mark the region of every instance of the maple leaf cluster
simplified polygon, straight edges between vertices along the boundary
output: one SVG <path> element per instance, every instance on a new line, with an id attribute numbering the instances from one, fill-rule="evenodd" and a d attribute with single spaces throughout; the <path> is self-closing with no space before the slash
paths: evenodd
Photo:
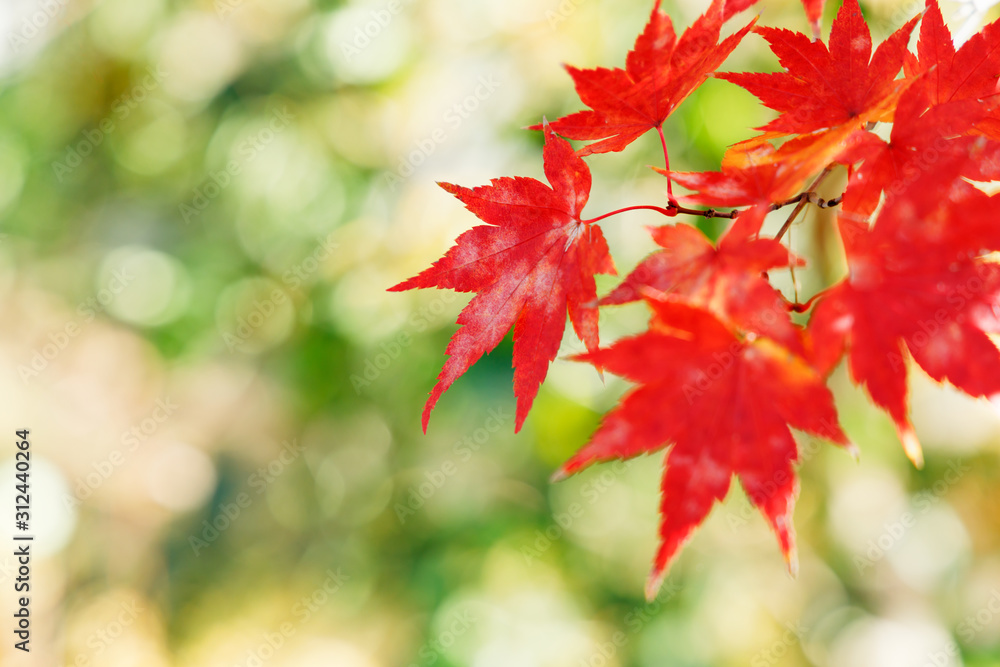
<path id="1" fill-rule="evenodd" d="M 843 0 L 827 42 L 792 31 L 748 23 L 722 39 L 723 26 L 754 0 L 713 0 L 707 11 L 679 36 L 658 1 L 622 68 L 567 69 L 586 109 L 530 128 L 543 131 L 545 183 L 529 178 L 498 178 L 476 189 L 441 183 L 485 224 L 466 231 L 434 266 L 390 290 L 436 287 L 477 293 L 460 315 L 441 373 L 423 412 L 423 428 L 442 393 L 513 328 L 514 392 L 517 398 L 515 430 L 520 430 L 563 337 L 566 315 L 588 352 L 574 357 L 635 383 L 584 446 L 554 474 L 556 480 L 602 460 L 624 459 L 665 449 L 658 548 L 646 592 L 652 598 L 680 548 L 728 490 L 734 476 L 773 529 L 792 573 L 797 569 L 792 512 L 798 489 L 794 466 L 800 457 L 790 426 L 856 452 L 841 427 L 826 378 L 845 356 L 850 376 L 894 422 L 905 453 L 919 467 L 922 453 L 908 417 L 907 376 L 913 365 L 975 397 L 1000 394 L 1000 353 L 990 334 L 1000 333 L 1000 225 L 995 216 L 1000 201 L 973 184 L 1000 179 L 1000 22 L 988 25 L 957 49 L 936 0 L 875 48 L 857 0 Z M 753 137 L 730 147 L 717 173 L 671 172 L 663 123 L 710 75 L 743 87 L 778 114 Z M 667 204 L 632 206 L 588 220 L 582 216 L 593 183 L 584 156 L 622 150 L 650 130 L 658 133 L 664 151 Z M 796 214 L 809 205 L 838 208 L 836 227 L 846 257 L 847 275 L 803 304 L 790 302 L 770 284 L 767 272 L 803 264 L 780 241 Z M 680 222 L 650 229 L 660 247 L 608 294 L 599 299 L 594 275 L 616 273 L 599 221 L 639 207 L 670 216 L 730 217 L 733 223 L 715 245 L 694 227 Z M 600 347 L 597 309 L 638 300 L 645 300 L 652 312 L 647 332 Z M 719 73 L 715 70 L 751 31 L 766 40 L 783 69 L 773 73 Z M 844 194 L 826 202 L 815 195 L 815 186 L 834 169 L 847 170 Z M 760 235 L 766 214 L 792 204 L 796 208 L 773 239 Z M 823 2 L 803 0 L 817 38 Z M 691 191 L 683 203 L 710 209 L 689 208 L 672 196 L 674 182 Z M 794 322 L 791 312 L 810 312 L 805 326 Z M 872 130 L 891 122 L 887 141 Z M 575 151 L 567 139 L 590 142 Z M 919 23 L 914 53 L 908 48 Z"/>

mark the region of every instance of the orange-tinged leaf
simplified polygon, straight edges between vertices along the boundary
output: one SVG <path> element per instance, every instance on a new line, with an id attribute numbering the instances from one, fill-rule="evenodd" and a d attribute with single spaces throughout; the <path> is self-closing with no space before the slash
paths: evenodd
<path id="1" fill-rule="evenodd" d="M 818 173 L 832 163 L 841 162 L 843 154 L 850 146 L 862 126 L 846 123 L 830 129 L 797 136 L 786 141 L 776 150 L 768 150 L 773 134 L 767 133 L 730 147 L 723 160 L 724 170 L 763 168 L 767 165 L 784 166 L 781 188 L 772 195 L 781 194 L 796 183 L 808 181 L 810 175 Z"/>

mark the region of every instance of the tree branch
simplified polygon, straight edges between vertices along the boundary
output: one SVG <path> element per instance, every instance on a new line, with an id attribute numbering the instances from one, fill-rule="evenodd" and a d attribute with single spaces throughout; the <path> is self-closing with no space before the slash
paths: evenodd
<path id="1" fill-rule="evenodd" d="M 590 224 L 621 213 L 634 210 L 652 210 L 658 212 L 667 217 L 674 217 L 679 214 L 710 218 L 736 219 L 739 215 L 747 209 L 734 209 L 726 211 L 720 211 L 713 208 L 703 209 L 697 209 L 685 207 L 670 201 L 666 207 L 647 205 L 630 206 L 603 214 L 594 218 L 580 221 L 585 224 Z M 806 204 L 811 203 L 822 209 L 835 207 L 841 204 L 843 195 L 827 200 L 822 199 L 810 190 L 784 201 L 770 205 L 769 211 L 775 211 L 793 204 L 797 204 L 790 217 L 782 227 L 775 239 L 780 240 L 790 224 Z"/>
<path id="2" fill-rule="evenodd" d="M 807 191 L 799 195 L 799 200 L 795 208 L 790 215 L 774 238 L 779 241 L 808 202 L 813 201 L 818 204 L 821 208 L 827 208 L 830 204 L 819 198 L 815 194 L 815 190 L 830 173 L 833 169 L 833 165 L 828 165 L 817 177 Z M 842 198 L 842 196 L 831 200 L 839 203 Z"/>
<path id="3" fill-rule="evenodd" d="M 817 196 L 814 192 L 808 191 L 784 201 L 770 205 L 769 212 L 778 210 L 793 204 L 799 204 L 797 208 L 802 207 L 811 202 L 821 208 L 829 208 L 838 206 L 842 201 L 842 195 L 829 200 L 825 200 Z M 706 209 L 692 209 L 677 205 L 668 205 L 668 209 L 674 210 L 678 214 L 684 214 L 710 218 L 719 218 L 736 219 L 745 209 L 735 209 L 728 211 L 719 211 L 712 208 Z"/>

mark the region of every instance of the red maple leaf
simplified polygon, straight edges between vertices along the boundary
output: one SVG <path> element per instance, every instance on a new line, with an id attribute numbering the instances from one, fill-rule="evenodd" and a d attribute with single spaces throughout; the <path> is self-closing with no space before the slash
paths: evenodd
<path id="1" fill-rule="evenodd" d="M 764 105 L 779 112 L 779 117 L 760 128 L 776 136 L 831 131 L 842 126 L 860 127 L 871 121 L 891 120 L 892 110 L 906 82 L 895 79 L 902 66 L 909 36 L 919 17 L 912 19 L 880 45 L 873 55 L 870 31 L 862 16 L 858 0 L 845 0 L 833 24 L 828 46 L 820 41 L 812 41 L 803 34 L 782 29 L 758 27 L 754 30 L 766 39 L 786 71 L 773 73 L 721 73 L 714 76 L 740 85 L 759 98 Z"/>
<path id="2" fill-rule="evenodd" d="M 768 205 L 782 202 L 797 194 L 813 171 L 813 165 L 776 157 L 776 150 L 768 143 L 761 143 L 748 152 L 739 150 L 745 146 L 737 146 L 728 150 L 720 172 L 669 172 L 669 176 L 674 182 L 696 192 L 683 198 L 689 201 L 711 207 L 730 207 Z M 655 168 L 659 173 L 668 174 L 663 170 Z"/>
<path id="3" fill-rule="evenodd" d="M 723 21 L 727 20 L 736 14 L 747 9 L 756 4 L 757 0 L 726 0 L 723 11 Z"/>
<path id="4" fill-rule="evenodd" d="M 788 266 L 794 259 L 782 244 L 772 239 L 755 238 L 767 210 L 756 207 L 742 213 L 715 247 L 700 230 L 685 224 L 650 228 L 654 241 L 664 249 L 649 256 L 614 290 L 600 301 L 600 305 L 622 304 L 638 300 L 646 288 L 682 297 L 688 302 L 702 307 L 754 334 L 768 336 L 801 353 L 799 335 L 788 314 L 787 303 L 762 275 L 770 269 Z"/>
<path id="5" fill-rule="evenodd" d="M 485 353 L 495 348 L 513 325 L 514 392 L 517 397 L 515 430 L 519 430 L 558 350 L 568 313 L 576 333 L 590 350 L 599 346 L 595 274 L 616 272 L 600 227 L 581 220 L 581 213 L 589 197 L 592 178 L 588 167 L 575 153 L 568 142 L 555 136 L 550 127 L 545 127 L 544 171 L 551 187 L 531 178 L 496 178 L 488 185 L 472 189 L 445 183 L 439 185 L 462 201 L 478 217 L 486 223 L 463 233 L 452 248 L 429 269 L 393 287 L 389 291 L 434 287 L 478 293 L 458 317 L 459 328 L 445 350 L 449 356 L 424 409 L 422 421 L 425 433 L 431 410 L 444 391 Z"/>
<path id="6" fill-rule="evenodd" d="M 959 100 L 938 105 L 925 111 L 927 100 L 923 88 L 913 87 L 901 97 L 895 114 L 889 143 L 869 132 L 858 131 L 843 156 L 844 161 L 852 163 L 864 160 L 863 164 L 852 173 L 844 198 L 844 210 L 859 218 L 867 218 L 877 207 L 883 191 L 891 198 L 901 194 L 924 173 L 933 170 L 939 182 L 946 182 L 961 176 L 976 177 L 982 174 L 974 155 L 986 149 L 986 140 L 981 137 L 962 136 L 987 115 L 984 105 L 975 100 Z"/>
<path id="7" fill-rule="evenodd" d="M 821 35 L 821 24 L 823 9 L 825 4 L 825 0 L 802 0 L 808 18 L 815 38 L 819 39 Z"/>
<path id="8" fill-rule="evenodd" d="M 732 4 L 725 10 L 723 0 L 714 0 L 708 10 L 678 38 L 669 15 L 661 11 L 657 0 L 646 27 L 627 56 L 625 69 L 613 68 L 580 69 L 566 65 L 582 102 L 592 109 L 568 115 L 550 123 L 558 134 L 576 140 L 600 140 L 581 149 L 580 155 L 620 151 L 649 130 L 660 127 L 673 110 L 720 66 L 752 26 L 753 22 L 719 43 L 720 29 L 727 14 L 753 4 L 745 1 Z M 540 124 L 529 129 L 541 129 Z"/>
<path id="9" fill-rule="evenodd" d="M 832 397 L 821 375 L 795 351 L 770 338 L 734 328 L 707 311 L 665 295 L 646 295 L 654 314 L 648 332 L 577 357 L 641 385 L 630 391 L 605 419 L 588 444 L 560 468 L 557 479 L 600 461 L 629 458 L 669 446 L 662 481 L 660 543 L 646 590 L 647 597 L 653 599 L 672 559 L 715 504 L 726 496 L 733 474 L 737 475 L 748 496 L 772 526 L 792 573 L 797 567 L 791 512 L 798 487 L 793 467 L 799 454 L 788 425 L 851 447 L 839 425 Z M 768 308 L 767 300 L 754 304 L 760 309 Z"/>
<path id="10" fill-rule="evenodd" d="M 833 367 L 847 345 L 850 376 L 866 387 L 873 401 L 891 415 L 907 455 L 919 467 L 923 456 L 907 415 L 907 356 L 911 356 L 934 380 L 947 381 L 972 396 L 991 396 L 1000 392 L 1000 352 L 986 334 L 1000 331 L 1000 265 L 982 260 L 985 255 L 1000 248 L 1000 230 L 994 217 L 1000 197 L 990 197 L 958 178 L 944 189 L 933 172 L 914 182 L 904 194 L 886 203 L 873 227 L 841 215 L 840 227 L 848 261 L 848 276 L 825 293 L 813 311 L 809 326 L 814 347 L 813 362 L 823 372 Z"/>
<path id="11" fill-rule="evenodd" d="M 995 95 L 1000 73 L 1000 22 L 995 22 L 985 27 L 956 50 L 951 34 L 944 22 L 937 0 L 928 0 L 922 21 L 917 47 L 917 58 L 907 62 L 907 74 L 911 76 L 922 75 L 920 87 L 924 89 L 933 105 L 964 99 L 982 99 Z"/>

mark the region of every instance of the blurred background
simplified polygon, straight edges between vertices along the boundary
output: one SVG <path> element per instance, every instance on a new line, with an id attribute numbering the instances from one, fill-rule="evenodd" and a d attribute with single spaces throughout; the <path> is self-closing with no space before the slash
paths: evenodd
<path id="1" fill-rule="evenodd" d="M 440 290 L 389 294 L 385 289 L 425 268 L 477 221 L 434 181 L 476 185 L 503 174 L 542 177 L 541 136 L 519 128 L 581 108 L 561 64 L 619 66 L 650 12 L 647 0 L 419 0 L 3 0 L 0 18 L 0 423 L 5 434 L 29 427 L 32 445 L 32 653 L 14 651 L 9 633 L 0 647 L 2 665 L 248 667 L 798 665 L 906 667 L 1000 664 L 1000 417 L 995 409 L 912 374 L 913 416 L 928 462 L 919 472 L 906 461 L 891 425 L 838 370 L 831 381 L 846 429 L 862 449 L 860 465 L 828 444 L 803 437 L 798 527 L 801 574 L 790 580 L 772 534 L 736 485 L 686 548 L 656 601 L 646 605 L 641 592 L 655 548 L 660 455 L 600 466 L 553 486 L 547 478 L 587 437 L 628 386 L 564 358 L 580 347 L 569 335 L 522 432 L 514 436 L 509 339 L 445 394 L 423 436 L 419 416 L 467 297 Z M 697 91 L 666 124 L 668 144 L 677 169 L 717 169 L 723 150 L 771 117 L 749 94 L 714 79 Z M 595 156 L 591 216 L 628 204 L 665 202 L 658 141 L 650 134 L 623 155 Z M 809 215 L 793 228 L 792 245 L 814 262 L 796 277 L 774 276 L 783 289 L 807 297 L 843 273 L 826 217 Z M 643 228 L 663 220 L 638 211 L 602 224 L 622 275 L 654 248 Z M 922 8 L 923 1 L 863 3 L 878 40 Z M 604 341 L 641 330 L 648 315 L 638 305 L 602 311 Z M 722 69 L 771 71 L 778 66 L 760 39 L 751 35 Z M 762 22 L 808 31 L 798 0 L 766 0 Z M 13 508 L 14 449 L 5 445 L 0 458 L 0 499 Z M 708 2 L 664 2 L 679 26 L 687 26 Z M 0 556 L 5 615 L 13 608 L 14 557 Z M 702 221 L 710 236 L 725 229 L 719 221 Z M 614 277 L 598 277 L 601 294 L 615 286 Z"/>

